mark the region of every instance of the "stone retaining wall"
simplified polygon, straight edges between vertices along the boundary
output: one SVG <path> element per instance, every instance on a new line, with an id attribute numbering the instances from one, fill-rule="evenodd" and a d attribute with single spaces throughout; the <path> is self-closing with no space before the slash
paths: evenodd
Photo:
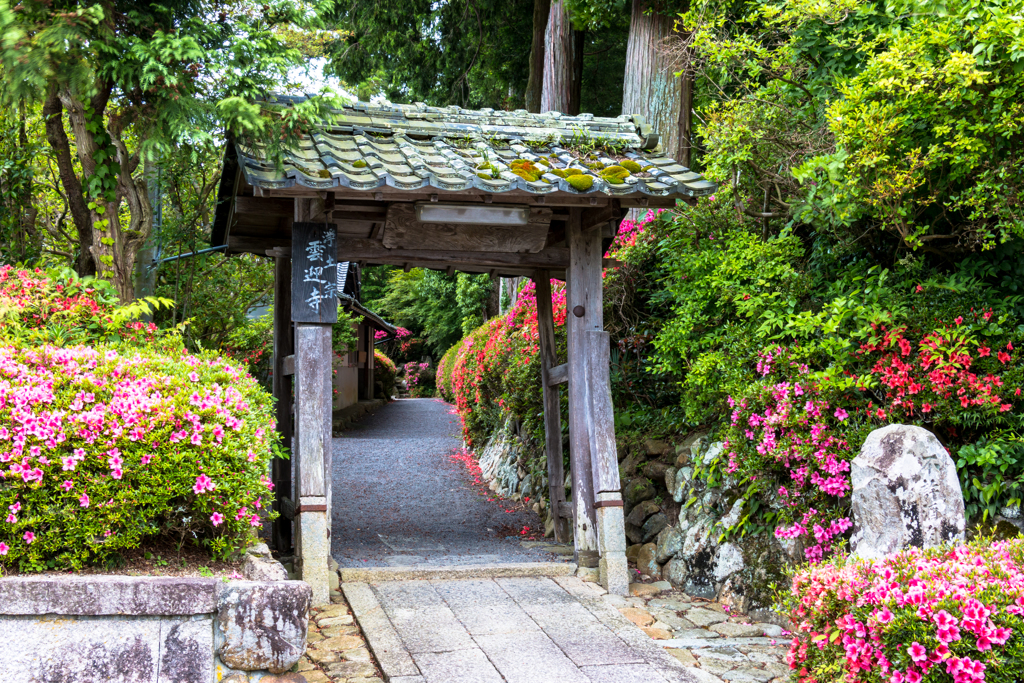
<path id="1" fill-rule="evenodd" d="M 233 674 L 233 681 L 255 683 L 291 668 L 305 651 L 311 589 L 305 582 L 282 580 L 227 580 L 214 578 L 86 575 L 0 577 L 0 680 L 24 683 L 213 683 Z M 285 571 L 275 572 L 269 554 L 246 557 L 246 576 L 253 578 L 252 566 L 277 577 Z"/>

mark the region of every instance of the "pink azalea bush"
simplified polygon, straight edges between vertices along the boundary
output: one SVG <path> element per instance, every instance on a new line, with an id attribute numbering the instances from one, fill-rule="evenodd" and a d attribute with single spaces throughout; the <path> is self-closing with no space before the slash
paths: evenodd
<path id="1" fill-rule="evenodd" d="M 725 443 L 727 458 L 725 473 L 751 483 L 746 488 L 748 498 L 762 497 L 772 501 L 774 533 L 777 538 L 800 542 L 807 561 L 818 562 L 828 555 L 852 525 L 844 499 L 850 491 L 850 462 L 855 454 L 848 438 L 851 418 L 833 390 L 810 379 L 808 366 L 792 361 L 787 352 L 777 347 L 761 353 L 756 368 L 761 378 L 743 397 L 727 399 L 733 409 Z"/>
<path id="2" fill-rule="evenodd" d="M 0 567 L 25 571 L 70 568 L 98 562 L 157 537 L 204 544 L 219 558 L 245 547 L 268 510 L 273 486 L 267 475 L 269 459 L 278 449 L 272 400 L 240 366 L 213 355 L 179 354 L 172 358 L 149 350 L 123 347 L 34 347 L 0 346 L 0 527 Z"/>
<path id="3" fill-rule="evenodd" d="M 429 363 L 425 362 L 421 363 L 411 361 L 404 364 L 403 368 L 403 372 L 409 392 L 412 397 L 434 397 L 436 390 L 435 384 L 436 372 Z"/>
<path id="4" fill-rule="evenodd" d="M 965 546 L 907 550 L 870 563 L 838 557 L 829 562 L 805 567 L 794 576 L 790 592 L 782 600 L 795 629 L 787 660 L 801 683 L 971 683 L 975 682 L 1008 683 L 1024 680 L 1024 539 L 989 543 L 983 540 Z"/>

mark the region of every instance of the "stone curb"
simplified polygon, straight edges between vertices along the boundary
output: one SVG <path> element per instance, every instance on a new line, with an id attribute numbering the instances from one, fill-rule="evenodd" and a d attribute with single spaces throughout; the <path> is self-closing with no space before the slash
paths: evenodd
<path id="1" fill-rule="evenodd" d="M 542 562 L 532 563 L 514 563 L 471 565 L 447 567 L 410 567 L 348 568 L 341 569 L 341 579 L 344 587 L 344 582 L 353 582 L 374 583 L 388 581 L 479 579 L 498 578 L 551 577 L 572 576 L 578 568 L 575 563 Z"/>
<path id="2" fill-rule="evenodd" d="M 726 638 L 702 639 L 691 638 L 687 639 L 669 639 L 657 641 L 662 648 L 676 648 L 693 649 L 721 647 L 766 646 L 782 647 L 788 643 L 788 639 L 784 638 L 773 639 L 766 637 Z"/>
<path id="3" fill-rule="evenodd" d="M 386 681 L 419 681 L 420 672 L 380 605 L 368 583 L 356 582 L 342 584 L 342 589 L 351 609 L 384 676 Z"/>
<path id="4" fill-rule="evenodd" d="M 43 615 L 48 614 L 86 616 L 184 616 L 217 612 L 217 580 L 213 578 L 89 575 L 45 575 L 27 577 L 17 576 L 0 579 L 0 615 Z"/>

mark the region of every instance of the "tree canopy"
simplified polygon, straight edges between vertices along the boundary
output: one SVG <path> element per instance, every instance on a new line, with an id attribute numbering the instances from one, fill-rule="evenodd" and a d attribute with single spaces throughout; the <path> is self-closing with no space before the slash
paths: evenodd
<path id="1" fill-rule="evenodd" d="M 701 77 L 707 173 L 736 187 L 737 207 L 776 231 L 787 225 L 808 225 L 850 241 L 882 233 L 901 250 L 919 249 L 944 254 L 987 248 L 1023 233 L 1024 172 L 1020 160 L 1024 115 L 1018 96 L 1024 86 L 1024 45 L 1020 21 L 1024 6 L 1019 0 L 910 0 L 864 3 L 847 0 L 778 3 L 755 0 L 742 3 L 698 2 L 684 18 L 691 58 Z"/>
<path id="2" fill-rule="evenodd" d="M 41 104 L 46 130 L 79 239 L 77 265 L 81 275 L 96 272 L 113 282 L 124 301 L 133 298 L 132 272 L 136 253 L 148 236 L 153 222 L 144 168 L 183 145 L 198 146 L 219 143 L 226 132 L 277 142 L 289 138 L 314 119 L 320 100 L 314 99 L 279 116 L 266 116 L 257 100 L 288 85 L 290 69 L 302 66 L 302 54 L 274 30 L 279 26 L 316 27 L 321 7 L 309 3 L 194 0 L 163 2 L 27 0 L 16 5 L 0 0 L 0 65 L 7 85 L 0 97 L 8 105 Z"/>

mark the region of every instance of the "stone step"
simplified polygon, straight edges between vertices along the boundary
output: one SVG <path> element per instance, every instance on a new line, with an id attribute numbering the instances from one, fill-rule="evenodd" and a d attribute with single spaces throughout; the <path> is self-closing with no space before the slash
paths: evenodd
<path id="1" fill-rule="evenodd" d="M 573 563 L 553 562 L 525 562 L 520 563 L 471 564 L 452 566 L 428 565 L 419 565 L 400 567 L 375 567 L 341 568 L 341 582 L 359 582 L 374 583 L 388 581 L 469 579 L 572 576 L 577 571 L 577 565 Z"/>

